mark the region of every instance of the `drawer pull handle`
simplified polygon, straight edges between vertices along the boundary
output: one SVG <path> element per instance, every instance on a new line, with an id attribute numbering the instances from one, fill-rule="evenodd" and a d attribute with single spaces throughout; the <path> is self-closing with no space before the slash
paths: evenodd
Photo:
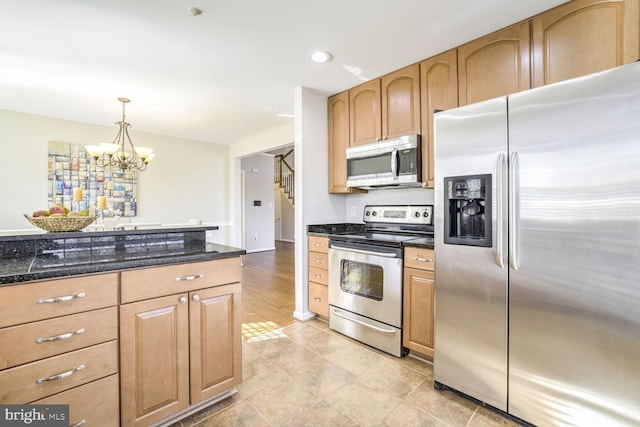
<path id="1" fill-rule="evenodd" d="M 82 292 L 75 295 L 70 295 L 57 297 L 46 299 L 40 299 L 36 300 L 37 304 L 51 303 L 64 302 L 72 300 L 78 298 L 82 298 L 86 297 L 86 293 Z"/>
<path id="2" fill-rule="evenodd" d="M 198 275 L 194 275 L 178 277 L 176 279 L 177 282 L 182 281 L 191 281 L 195 280 L 199 278 L 203 278 L 204 276 L 204 274 L 196 274 Z"/>
<path id="3" fill-rule="evenodd" d="M 416 256 L 413 258 L 415 261 L 422 262 L 427 262 L 431 263 L 435 261 L 434 260 L 430 258 L 423 258 Z"/>
<path id="4" fill-rule="evenodd" d="M 37 338 L 35 343 L 39 344 L 47 342 L 57 341 L 67 339 L 72 337 L 72 336 L 85 333 L 85 329 L 83 328 L 78 329 L 78 330 L 54 336 L 47 337 L 45 338 Z"/>
<path id="5" fill-rule="evenodd" d="M 324 244 L 320 243 L 314 243 L 314 246 L 319 247 L 324 247 Z"/>
<path id="6" fill-rule="evenodd" d="M 317 279 L 322 279 L 323 277 L 323 275 L 317 274 L 316 274 L 313 276 Z"/>
<path id="7" fill-rule="evenodd" d="M 78 422 L 70 426 L 71 427 L 80 427 L 85 425 L 86 423 L 86 419 L 83 419 Z"/>
<path id="8" fill-rule="evenodd" d="M 80 366 L 65 372 L 59 374 L 44 378 L 41 378 L 36 381 L 36 384 L 41 384 L 48 381 L 54 381 L 66 378 L 78 371 L 84 370 L 85 369 L 85 365 L 80 365 Z"/>
<path id="9" fill-rule="evenodd" d="M 324 263 L 324 260 L 322 259 L 314 259 L 314 262 L 322 264 Z"/>
<path id="10" fill-rule="evenodd" d="M 313 299 L 317 302 L 321 302 L 323 300 L 320 298 L 316 297 Z"/>

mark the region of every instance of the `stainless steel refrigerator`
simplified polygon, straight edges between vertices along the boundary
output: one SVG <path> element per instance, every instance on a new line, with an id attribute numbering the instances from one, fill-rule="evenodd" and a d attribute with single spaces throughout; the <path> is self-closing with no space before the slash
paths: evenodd
<path id="1" fill-rule="evenodd" d="M 435 120 L 435 280 L 436 284 L 434 376 L 437 388 L 451 388 L 538 426 L 587 426 L 640 425 L 640 62 L 595 74 L 439 113 Z"/>

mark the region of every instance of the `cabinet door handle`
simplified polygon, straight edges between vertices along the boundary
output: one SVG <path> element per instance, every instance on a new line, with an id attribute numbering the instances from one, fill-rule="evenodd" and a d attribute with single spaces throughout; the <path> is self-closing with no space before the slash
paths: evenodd
<path id="1" fill-rule="evenodd" d="M 82 298 L 86 297 L 86 293 L 82 292 L 77 294 L 57 297 L 45 299 L 39 299 L 36 301 L 38 305 L 39 304 L 51 303 L 64 302 L 72 300 L 78 298 Z"/>
<path id="2" fill-rule="evenodd" d="M 435 261 L 431 258 L 424 258 L 416 256 L 414 256 L 413 260 L 420 262 L 427 262 L 431 263 Z"/>
<path id="3" fill-rule="evenodd" d="M 182 281 L 191 281 L 195 280 L 199 278 L 203 278 L 204 276 L 204 274 L 196 274 L 198 275 L 193 275 L 178 277 L 176 279 L 177 282 Z"/>
<path id="4" fill-rule="evenodd" d="M 36 379 L 36 384 L 41 384 L 45 382 L 59 380 L 68 377 L 76 372 L 80 371 L 85 369 L 85 365 L 81 365 L 77 367 L 68 371 L 55 375 L 49 377 L 41 378 L 37 380 Z"/>
<path id="5" fill-rule="evenodd" d="M 316 297 L 313 299 L 317 302 L 321 302 L 323 300 L 320 298 Z"/>
<path id="6" fill-rule="evenodd" d="M 85 425 L 86 423 L 86 419 L 83 419 L 78 422 L 70 426 L 71 427 L 80 427 Z"/>
<path id="7" fill-rule="evenodd" d="M 35 343 L 39 344 L 47 342 L 57 341 L 67 339 L 72 337 L 72 336 L 85 333 L 85 329 L 83 328 L 78 329 L 78 330 L 59 335 L 42 338 L 37 338 Z"/>
<path id="8" fill-rule="evenodd" d="M 196 302 L 200 301 L 200 298 L 198 294 L 194 294 L 196 295 L 193 295 L 192 299 L 195 303 Z"/>
<path id="9" fill-rule="evenodd" d="M 317 274 L 316 274 L 313 276 L 317 279 L 322 279 L 323 277 L 323 275 Z"/>
<path id="10" fill-rule="evenodd" d="M 187 302 L 187 298 L 185 296 L 181 296 L 183 297 L 180 297 L 179 301 L 181 304 L 185 304 Z"/>

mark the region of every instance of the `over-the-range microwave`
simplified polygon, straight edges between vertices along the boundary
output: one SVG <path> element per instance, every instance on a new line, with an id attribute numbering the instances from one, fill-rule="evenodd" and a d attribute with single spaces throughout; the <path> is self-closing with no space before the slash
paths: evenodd
<path id="1" fill-rule="evenodd" d="M 420 135 L 408 135 L 402 137 L 346 148 L 347 172 L 347 186 L 368 189 L 400 187 L 416 187 L 421 186 L 421 152 Z"/>

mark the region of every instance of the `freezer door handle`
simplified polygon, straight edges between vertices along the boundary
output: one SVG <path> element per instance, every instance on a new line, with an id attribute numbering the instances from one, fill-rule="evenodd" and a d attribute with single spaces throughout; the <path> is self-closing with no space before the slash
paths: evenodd
<path id="1" fill-rule="evenodd" d="M 503 243 L 503 206 L 504 202 L 503 197 L 504 172 L 505 168 L 505 155 L 501 152 L 498 157 L 496 168 L 496 212 L 497 210 L 496 219 L 496 251 L 495 255 L 497 264 L 500 268 L 504 268 Z"/>
<path id="2" fill-rule="evenodd" d="M 513 270 L 518 270 L 519 268 L 518 250 L 519 230 L 519 160 L 517 152 L 513 152 L 510 157 L 509 168 L 510 184 L 509 182 L 510 199 L 509 226 L 510 230 L 509 237 L 509 261 L 510 265 Z"/>

